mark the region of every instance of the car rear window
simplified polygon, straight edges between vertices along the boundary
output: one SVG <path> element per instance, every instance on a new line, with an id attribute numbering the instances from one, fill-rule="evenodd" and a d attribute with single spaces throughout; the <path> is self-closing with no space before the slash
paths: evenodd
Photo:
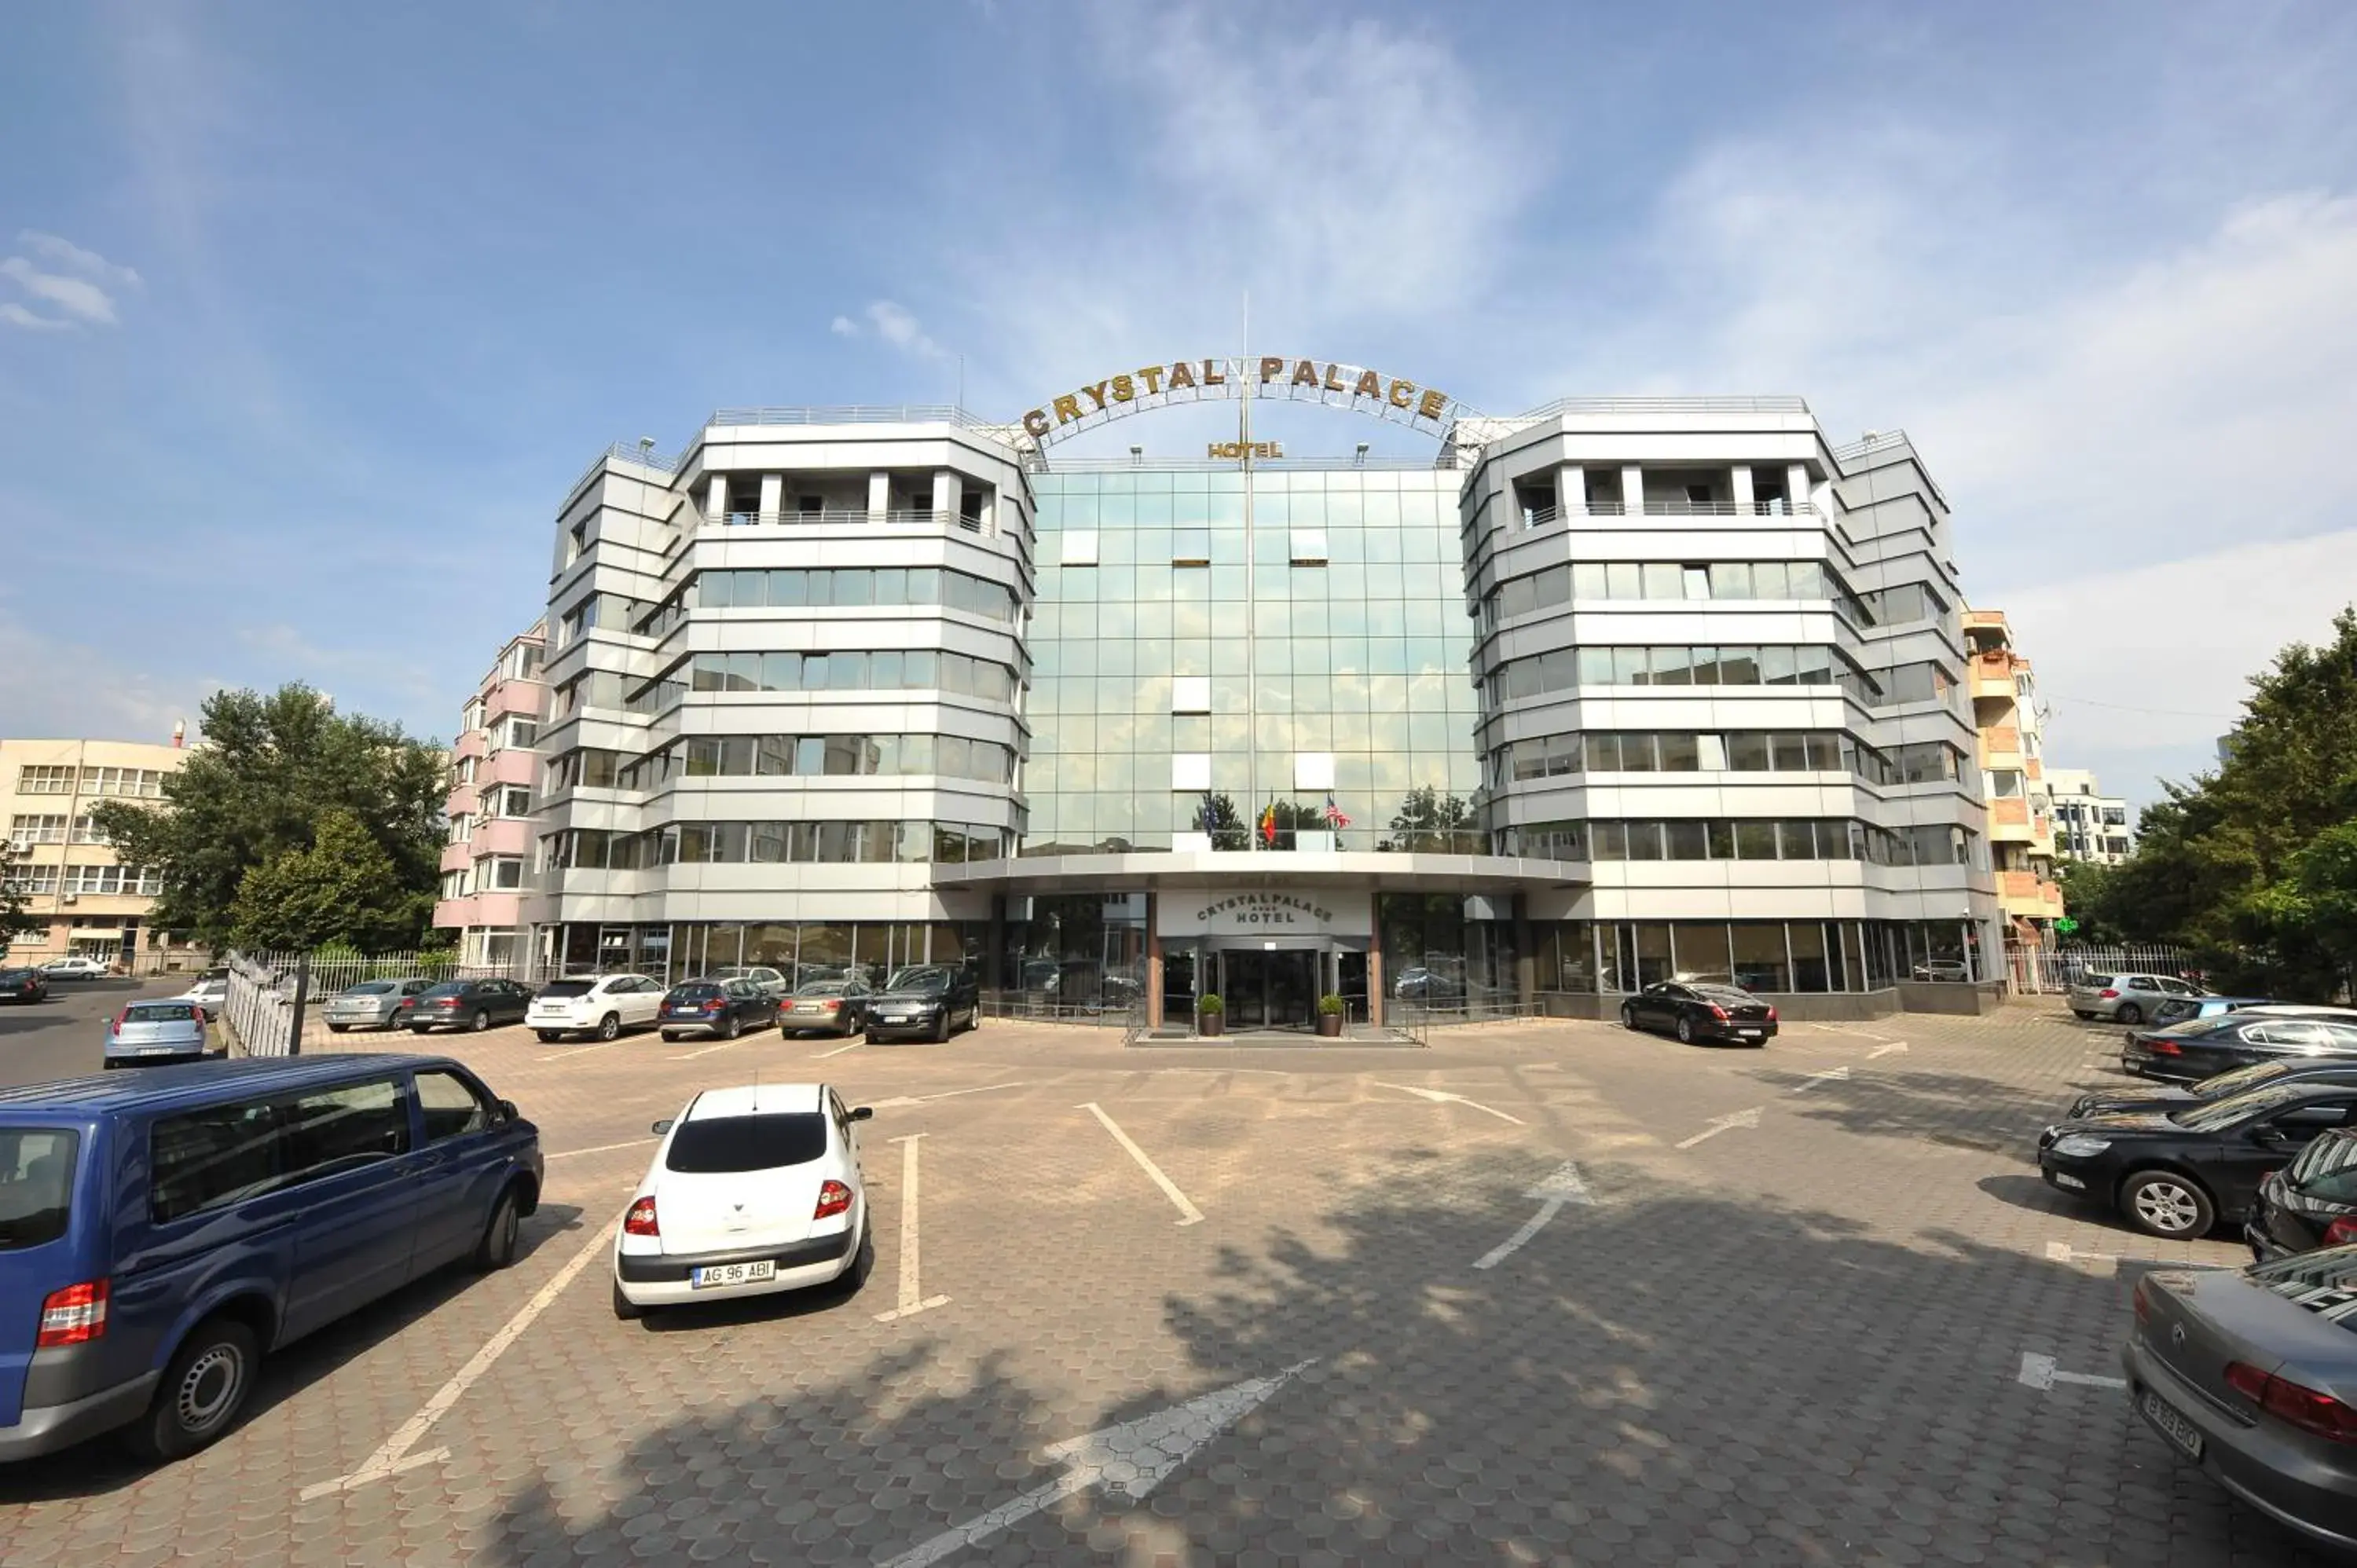
<path id="1" fill-rule="evenodd" d="M 565 999 L 588 995 L 594 988 L 596 982 L 584 980 L 561 981 L 549 982 L 542 990 L 539 995 L 544 999 Z"/>
<path id="2" fill-rule="evenodd" d="M 2317 1138 L 2300 1155 L 2286 1176 L 2286 1185 L 2304 1197 L 2322 1201 L 2348 1204 L 2357 1202 L 2357 1138 L 2342 1135 L 2327 1135 Z"/>
<path id="3" fill-rule="evenodd" d="M 800 997 L 829 997 L 845 995 L 847 992 L 847 982 L 827 982 L 805 985 L 794 993 Z"/>
<path id="4" fill-rule="evenodd" d="M 465 981 L 447 981 L 433 985 L 421 994 L 427 996 L 464 995 L 468 991 L 471 983 Z"/>
<path id="5" fill-rule="evenodd" d="M 678 1000 L 704 1000 L 724 995 L 723 987 L 717 983 L 685 983 L 673 988 L 671 996 Z"/>
<path id="6" fill-rule="evenodd" d="M 184 1003 L 132 1004 L 124 1010 L 124 1019 L 128 1023 L 188 1022 L 197 1015 L 195 1004 Z"/>
<path id="7" fill-rule="evenodd" d="M 826 1119 L 819 1112 L 780 1112 L 695 1119 L 683 1122 L 673 1132 L 665 1162 L 667 1169 L 688 1174 L 712 1174 L 750 1171 L 806 1164 L 820 1158 L 827 1145 Z"/>
<path id="8" fill-rule="evenodd" d="M 21 1250 L 54 1241 L 65 1234 L 70 1219 L 70 1194 L 79 1145 L 79 1133 L 68 1129 L 0 1129 L 0 1251 Z"/>
<path id="9" fill-rule="evenodd" d="M 392 993 L 395 988 L 393 981 L 373 981 L 356 984 L 349 988 L 345 993 L 349 995 L 380 995 Z"/>
<path id="10" fill-rule="evenodd" d="M 2357 1332 L 2352 1316 L 2357 1316 L 2357 1247 L 2345 1246 L 2297 1254 L 2273 1262 L 2251 1266 L 2245 1273 L 2248 1280 L 2311 1311 L 2326 1320 Z"/>
<path id="11" fill-rule="evenodd" d="M 2089 972 L 2083 978 L 2082 983 L 2087 987 L 2095 988 L 2109 987 L 2115 984 L 2115 978 L 2113 974 Z"/>
<path id="12" fill-rule="evenodd" d="M 923 993 L 944 992 L 950 987 L 952 978 L 951 972 L 943 968 L 906 969 L 893 976 L 887 988 L 893 991 Z"/>

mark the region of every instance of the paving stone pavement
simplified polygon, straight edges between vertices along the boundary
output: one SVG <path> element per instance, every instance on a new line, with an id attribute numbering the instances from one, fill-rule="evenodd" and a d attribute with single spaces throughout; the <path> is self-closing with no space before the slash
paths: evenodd
<path id="1" fill-rule="evenodd" d="M 1692 1049 L 1599 1024 L 1549 1022 L 1436 1031 L 1430 1049 L 1124 1049 L 1111 1032 L 994 1023 L 949 1045 L 871 1047 L 763 1035 L 717 1051 L 641 1035 L 593 1049 L 506 1030 L 430 1042 L 471 1062 L 542 1126 L 550 1184 L 513 1271 L 431 1278 L 274 1358 L 259 1407 L 229 1440 L 187 1464 L 144 1473 L 102 1444 L 0 1471 L 0 1563 L 888 1563 L 1067 1475 L 1050 1446 L 1299 1368 L 1224 1425 L 1189 1425 L 1186 1455 L 1141 1498 L 1106 1481 L 1077 1489 L 940 1557 L 953 1563 L 2290 1564 L 2325 1561 L 2175 1460 L 2112 1390 L 2018 1381 L 2025 1351 L 2082 1372 L 2113 1372 L 2134 1274 L 2153 1264 L 2239 1262 L 2228 1240 L 2157 1243 L 2048 1192 L 2028 1156 L 2036 1132 L 2080 1086 L 2106 1081 L 2118 1035 L 2024 1004 L 1980 1019 L 1914 1017 L 1791 1027 L 1766 1051 Z M 600 1252 L 411 1448 L 412 1467 L 305 1501 L 303 1488 L 352 1474 L 586 1249 L 601 1249 L 663 1117 L 700 1085 L 823 1077 L 878 1110 L 865 1147 L 877 1255 L 866 1286 L 616 1322 Z M 921 1133 L 921 1295 L 947 1302 L 897 1320 L 904 1137 Z M 1569 1159 L 1586 1188 L 1491 1269 L 1472 1266 L 1539 1213 L 1532 1190 Z M 1086 1105 L 1108 1117 L 1203 1217 L 1186 1216 Z"/>

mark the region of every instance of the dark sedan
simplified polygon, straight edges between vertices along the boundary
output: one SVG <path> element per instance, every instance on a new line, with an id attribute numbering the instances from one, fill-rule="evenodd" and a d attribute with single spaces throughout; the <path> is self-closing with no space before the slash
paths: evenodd
<path id="1" fill-rule="evenodd" d="M 869 1001 L 865 1036 L 870 1044 L 890 1036 L 926 1037 L 943 1043 L 959 1028 L 979 1026 L 979 987 L 974 976 L 963 969 L 941 964 L 905 969 L 894 974 L 885 989 Z"/>
<path id="2" fill-rule="evenodd" d="M 395 1018 L 395 1025 L 419 1034 L 437 1028 L 458 1028 L 480 1031 L 499 1024 L 522 1022 L 532 1001 L 532 992 L 512 981 L 491 978 L 446 981 L 434 985 L 415 996 L 402 999 Z"/>
<path id="3" fill-rule="evenodd" d="M 745 1028 L 761 1028 L 779 1022 L 780 1000 L 758 982 L 747 979 L 705 979 L 687 982 L 672 988 L 663 997 L 656 1018 L 663 1040 L 674 1042 L 692 1034 L 733 1041 Z"/>
<path id="4" fill-rule="evenodd" d="M 1623 1002 L 1620 1015 L 1625 1028 L 1668 1028 L 1682 1044 L 1712 1039 L 1760 1047 L 1778 1033 L 1776 1010 L 1751 993 L 1731 986 L 1684 982 L 1660 982 L 1647 986 Z"/>
<path id="5" fill-rule="evenodd" d="M 2288 1059 L 2231 1069 L 2188 1087 L 2155 1084 L 2111 1093 L 2091 1092 L 2079 1096 L 2065 1113 L 2065 1119 L 2075 1119 L 2095 1114 L 2172 1111 L 2184 1106 L 2221 1100 L 2277 1081 L 2323 1081 L 2357 1084 L 2357 1059 Z"/>
<path id="6" fill-rule="evenodd" d="M 2291 1082 L 2271 1084 L 2223 1100 L 2168 1112 L 2094 1115 L 2050 1126 L 2041 1134 L 2036 1150 L 2042 1175 L 2052 1187 L 2112 1208 L 2134 1228 L 2171 1240 L 2201 1237 L 2221 1220 L 2240 1220 L 2248 1211 L 2262 1180 L 2294 1159 L 2317 1134 L 2357 1121 L 2357 1084 Z"/>
<path id="7" fill-rule="evenodd" d="M 2131 1029 L 2126 1036 L 2121 1059 L 2123 1069 L 2135 1075 L 2179 1082 L 2196 1082 L 2230 1069 L 2263 1061 L 2357 1058 L 2357 1019 L 2244 1013 L 2159 1028 Z"/>
<path id="8" fill-rule="evenodd" d="M 0 969 L 0 1000 L 22 1003 L 37 1003 L 45 999 L 48 993 L 46 978 L 35 968 L 20 968 Z"/>
<path id="9" fill-rule="evenodd" d="M 2269 1176 L 2260 1188 L 2244 1226 L 2244 1238 L 2261 1262 L 2292 1254 L 2357 1243 L 2357 1131 L 2329 1132 L 2314 1140 L 2291 1165 Z"/>
<path id="10" fill-rule="evenodd" d="M 2138 1280 L 2134 1297 L 2134 1327 L 2122 1353 L 2130 1402 L 2142 1418 L 2183 1458 L 2199 1466 L 2230 1493 L 2289 1527 L 2343 1549 L 2357 1547 L 2357 1248 L 2337 1248 L 2235 1271 L 2155 1272 Z"/>

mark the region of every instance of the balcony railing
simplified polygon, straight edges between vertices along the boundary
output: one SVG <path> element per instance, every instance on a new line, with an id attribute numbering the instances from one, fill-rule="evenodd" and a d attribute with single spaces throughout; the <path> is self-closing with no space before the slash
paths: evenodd
<path id="1" fill-rule="evenodd" d="M 889 509 L 878 514 L 865 508 L 828 508 L 821 510 L 769 512 L 731 510 L 705 520 L 707 525 L 728 527 L 771 526 L 867 526 L 879 521 L 887 526 L 939 526 L 946 524 L 952 514 L 931 509 Z M 959 515 L 955 521 L 964 532 L 978 533 L 983 531 L 980 518 Z"/>
<path id="2" fill-rule="evenodd" d="M 1674 500 L 1648 500 L 1642 503 L 1641 516 L 1785 516 L 1815 518 L 1818 510 L 1809 502 L 1794 506 L 1778 499 L 1744 503 Z M 1592 500 L 1568 515 L 1616 517 L 1631 514 L 1626 503 L 1616 500 Z M 1566 515 L 1556 506 L 1523 510 L 1524 528 L 1536 528 L 1555 522 Z"/>

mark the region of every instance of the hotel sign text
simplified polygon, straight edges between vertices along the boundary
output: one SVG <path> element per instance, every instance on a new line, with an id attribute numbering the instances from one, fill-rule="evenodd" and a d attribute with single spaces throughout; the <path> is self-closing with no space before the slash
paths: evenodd
<path id="1" fill-rule="evenodd" d="M 1152 365 L 1120 373 L 1052 399 L 1021 415 L 1022 427 L 1037 442 L 1051 438 L 1066 428 L 1178 401 L 1250 396 L 1305 397 L 1382 417 L 1443 424 L 1453 404 L 1448 394 L 1409 380 L 1337 361 L 1270 356 L 1250 360 L 1211 357 Z"/>

